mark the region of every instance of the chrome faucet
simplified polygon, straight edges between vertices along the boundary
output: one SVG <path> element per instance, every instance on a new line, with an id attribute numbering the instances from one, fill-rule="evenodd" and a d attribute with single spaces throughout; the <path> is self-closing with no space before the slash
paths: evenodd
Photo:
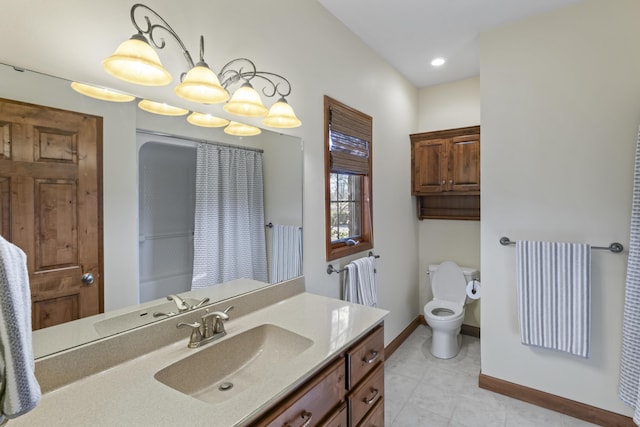
<path id="1" fill-rule="evenodd" d="M 177 328 L 190 327 L 191 329 L 191 334 L 188 346 L 190 348 L 196 348 L 209 342 L 213 341 L 226 335 L 226 332 L 224 326 L 224 321 L 229 320 L 228 312 L 233 309 L 233 306 L 229 306 L 222 312 L 218 311 L 212 312 L 205 312 L 201 319 L 201 322 L 192 322 L 194 323 L 181 322 L 176 325 Z"/>
<path id="2" fill-rule="evenodd" d="M 172 294 L 166 297 L 168 301 L 173 301 L 175 302 L 177 307 L 180 312 L 187 311 L 190 309 L 189 305 L 180 297 L 176 295 Z"/>

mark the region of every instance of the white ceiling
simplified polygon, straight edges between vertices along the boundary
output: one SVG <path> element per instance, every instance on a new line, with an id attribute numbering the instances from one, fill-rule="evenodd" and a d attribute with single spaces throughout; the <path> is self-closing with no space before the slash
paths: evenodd
<path id="1" fill-rule="evenodd" d="M 317 0 L 362 40 L 415 85 L 420 88 L 479 75 L 479 36 L 481 32 L 574 3 L 582 0 Z M 444 57 L 448 61 L 443 67 L 435 68 L 429 64 L 434 57 Z"/>

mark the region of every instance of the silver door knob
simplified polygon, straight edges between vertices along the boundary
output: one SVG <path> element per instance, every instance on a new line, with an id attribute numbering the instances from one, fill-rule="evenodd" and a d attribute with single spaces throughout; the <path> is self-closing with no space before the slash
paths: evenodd
<path id="1" fill-rule="evenodd" d="M 82 279 L 81 279 L 84 284 L 88 286 L 94 283 L 94 276 L 90 273 L 85 273 L 82 277 Z"/>

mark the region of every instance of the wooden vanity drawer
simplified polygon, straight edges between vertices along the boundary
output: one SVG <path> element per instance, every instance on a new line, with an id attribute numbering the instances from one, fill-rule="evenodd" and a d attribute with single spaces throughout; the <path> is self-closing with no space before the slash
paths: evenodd
<path id="1" fill-rule="evenodd" d="M 384 361 L 384 329 L 382 325 L 376 328 L 370 335 L 353 348 L 349 350 L 347 354 L 349 370 L 348 374 L 347 389 L 350 389 L 358 384 L 358 382 L 380 362 Z"/>
<path id="2" fill-rule="evenodd" d="M 348 397 L 350 425 L 357 426 L 361 421 L 377 403 L 383 404 L 384 392 L 384 365 L 381 363 L 376 365 L 377 367 L 350 393 Z"/>
<path id="3" fill-rule="evenodd" d="M 342 402 L 344 403 L 332 413 L 327 418 L 322 424 L 322 427 L 348 427 L 348 415 L 347 406 L 346 402 Z"/>
<path id="4" fill-rule="evenodd" d="M 299 389 L 254 425 L 259 426 L 279 427 L 316 426 L 323 425 L 322 423 L 332 409 L 339 407 L 340 402 L 344 399 L 346 393 L 345 384 L 345 363 L 344 358 L 340 358 Z"/>
<path id="5" fill-rule="evenodd" d="M 379 399 L 372 410 L 369 413 L 358 425 L 357 427 L 384 427 L 384 399 Z"/>

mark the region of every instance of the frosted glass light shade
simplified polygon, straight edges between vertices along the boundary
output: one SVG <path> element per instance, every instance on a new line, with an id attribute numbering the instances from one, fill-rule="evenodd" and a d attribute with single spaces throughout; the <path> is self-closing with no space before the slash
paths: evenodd
<path id="1" fill-rule="evenodd" d="M 259 94 L 248 81 L 235 91 L 232 97 L 223 107 L 225 111 L 235 115 L 247 117 L 263 117 L 268 113 L 268 109 L 263 104 Z"/>
<path id="2" fill-rule="evenodd" d="M 115 77 L 128 82 L 148 86 L 162 86 L 170 83 L 172 78 L 169 72 L 163 67 L 157 54 L 142 35 L 136 34 L 126 41 L 119 45 L 114 54 L 103 60 L 103 68 L 110 74 Z"/>
<path id="3" fill-rule="evenodd" d="M 187 118 L 188 122 L 194 125 L 204 127 L 222 127 L 228 125 L 229 121 L 223 118 L 216 117 L 209 114 L 205 114 L 197 112 L 192 112 Z"/>
<path id="4" fill-rule="evenodd" d="M 272 105 L 267 116 L 263 119 L 262 123 L 267 126 L 277 128 L 293 128 L 301 126 L 301 121 L 296 116 L 292 108 L 283 97 L 277 102 Z"/>
<path id="5" fill-rule="evenodd" d="M 257 135 L 261 133 L 261 129 L 260 128 L 244 124 L 233 121 L 232 120 L 226 128 L 225 126 L 224 132 L 230 135 L 239 136 L 252 136 Z"/>
<path id="6" fill-rule="evenodd" d="M 211 104 L 226 102 L 229 98 L 228 92 L 220 85 L 219 80 L 215 73 L 203 63 L 200 63 L 188 71 L 183 80 L 174 90 L 177 95 L 187 100 L 200 103 Z"/>
<path id="7" fill-rule="evenodd" d="M 113 91 L 113 90 L 85 84 L 76 82 L 72 82 L 71 87 L 77 92 L 83 95 L 102 100 L 114 102 L 129 102 L 135 99 L 135 96 L 125 94 Z"/>
<path id="8" fill-rule="evenodd" d="M 151 113 L 170 116 L 181 116 L 187 114 L 189 110 L 177 107 L 172 106 L 167 104 L 144 99 L 138 103 L 138 107 L 143 110 Z"/>

